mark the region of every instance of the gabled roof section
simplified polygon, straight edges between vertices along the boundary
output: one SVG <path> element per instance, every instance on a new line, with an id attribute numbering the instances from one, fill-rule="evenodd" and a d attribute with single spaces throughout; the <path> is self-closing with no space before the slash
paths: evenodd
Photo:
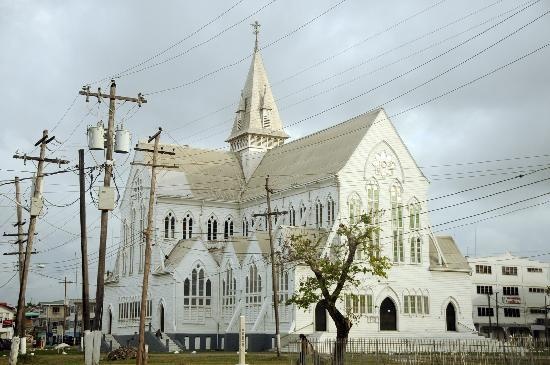
<path id="1" fill-rule="evenodd" d="M 244 134 L 253 134 L 266 135 L 284 138 L 288 138 L 288 135 L 284 132 L 283 127 L 275 100 L 272 93 L 270 85 L 259 49 L 255 49 L 253 55 L 251 64 L 247 78 L 241 93 L 239 105 L 235 118 L 233 127 L 230 135 L 226 141 L 230 141 Z M 264 125 L 262 118 L 264 110 L 269 120 L 268 126 Z"/>
<path id="2" fill-rule="evenodd" d="M 458 248 L 452 236 L 436 236 L 436 242 L 430 239 L 429 253 L 430 261 L 430 270 L 449 271 L 468 272 L 472 271 L 467 261 Z M 441 262 L 440 262 L 438 253 L 435 245 L 437 245 L 441 254 Z"/>
<path id="3" fill-rule="evenodd" d="M 369 129 L 378 116 L 382 109 L 376 110 L 360 115 L 342 123 L 274 148 L 267 152 L 249 180 L 242 200 L 254 199 L 265 195 L 265 176 L 270 175 L 270 186 L 275 190 L 282 190 L 301 185 L 334 177 L 346 164 Z"/>
<path id="4" fill-rule="evenodd" d="M 180 196 L 192 199 L 215 201 L 237 202 L 240 197 L 242 187 L 244 183 L 244 176 L 236 153 L 227 151 L 192 148 L 186 146 L 166 144 L 159 146 L 168 151 L 174 151 L 176 155 L 158 154 L 158 164 L 165 165 L 177 165 L 177 168 L 168 168 L 160 167 L 158 172 L 157 195 Z M 152 163 L 152 153 L 143 151 L 143 162 Z M 139 143 L 138 147 L 152 150 L 152 144 Z M 142 182 L 148 185 L 148 181 Z"/>

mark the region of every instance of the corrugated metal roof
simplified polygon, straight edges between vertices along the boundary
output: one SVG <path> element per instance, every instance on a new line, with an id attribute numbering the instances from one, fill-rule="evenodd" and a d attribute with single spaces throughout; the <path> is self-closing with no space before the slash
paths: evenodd
<path id="1" fill-rule="evenodd" d="M 257 168 L 247 183 L 242 199 L 247 200 L 262 197 L 265 193 L 265 177 L 270 174 L 270 186 L 275 190 L 281 190 L 315 181 L 331 178 L 344 167 L 360 142 L 382 109 L 378 109 L 358 116 L 347 121 L 269 150 L 265 155 Z"/>
<path id="2" fill-rule="evenodd" d="M 173 150 L 176 155 L 159 154 L 158 164 L 171 165 L 177 165 L 177 168 L 160 168 L 157 177 L 157 195 L 182 196 L 189 195 L 189 199 L 235 202 L 239 201 L 241 191 L 244 184 L 244 178 L 239 160 L 235 152 L 223 151 L 193 148 L 178 145 L 162 144 L 163 150 Z M 152 153 L 144 152 L 143 162 L 151 163 Z M 140 143 L 138 147 L 150 149 L 154 148 L 151 144 Z"/>
<path id="3" fill-rule="evenodd" d="M 435 251 L 434 241 L 430 240 L 430 269 L 433 269 L 449 271 L 470 271 L 470 267 L 467 261 L 458 248 L 454 240 L 451 236 L 437 236 L 436 238 L 439 249 L 441 253 L 443 266 L 439 265 L 438 254 L 437 252 L 432 252 L 432 248 Z"/>

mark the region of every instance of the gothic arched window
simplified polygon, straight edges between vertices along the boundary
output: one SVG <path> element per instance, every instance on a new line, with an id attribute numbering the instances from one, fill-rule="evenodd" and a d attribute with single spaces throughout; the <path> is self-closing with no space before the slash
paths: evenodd
<path id="1" fill-rule="evenodd" d="M 315 203 L 315 220 L 316 226 L 317 228 L 322 227 L 323 211 L 323 206 L 320 200 L 317 200 Z"/>
<path id="2" fill-rule="evenodd" d="M 289 225 L 292 226 L 296 226 L 296 212 L 293 206 L 291 204 L 289 207 Z"/>
<path id="3" fill-rule="evenodd" d="M 229 237 L 233 236 L 233 228 L 234 228 L 232 219 L 230 218 L 232 217 L 229 217 L 225 220 L 224 225 L 224 238 L 225 240 L 229 239 Z"/>
<path id="4" fill-rule="evenodd" d="M 403 241 L 403 209 L 401 201 L 401 190 L 399 186 L 393 185 L 390 189 L 391 214 L 392 230 L 393 262 L 404 262 Z"/>
<path id="5" fill-rule="evenodd" d="M 217 219 L 213 216 L 211 216 L 208 221 L 207 224 L 207 240 L 211 241 L 212 240 L 217 240 L 217 234 L 218 228 Z"/>
<path id="6" fill-rule="evenodd" d="M 249 223 L 246 217 L 243 217 L 242 224 L 242 233 L 243 237 L 248 237 L 249 235 Z"/>
<path id="7" fill-rule="evenodd" d="M 362 205 L 361 200 L 358 194 L 353 192 L 348 201 L 349 211 L 349 218 L 350 224 L 354 224 L 359 222 L 362 209 Z"/>
<path id="8" fill-rule="evenodd" d="M 249 271 L 247 276 L 245 279 L 245 303 L 247 311 L 247 317 L 250 321 L 254 322 L 259 314 L 261 306 L 262 300 L 262 281 L 261 277 L 258 272 L 257 266 L 253 263 L 249 265 Z"/>
<path id="9" fill-rule="evenodd" d="M 367 206 L 368 212 L 371 217 L 371 223 L 378 228 L 379 224 L 380 211 L 379 204 L 379 188 L 377 183 L 373 179 L 367 186 Z M 372 233 L 372 243 L 379 247 L 380 245 L 380 234 L 379 230 L 374 230 Z"/>
<path id="10" fill-rule="evenodd" d="M 190 239 L 192 238 L 193 226 L 193 219 L 192 217 L 189 213 L 183 218 L 182 225 L 183 239 Z"/>
<path id="11" fill-rule="evenodd" d="M 164 220 L 164 238 L 174 238 L 175 236 L 175 226 L 176 220 L 172 213 L 168 213 Z"/>
<path id="12" fill-rule="evenodd" d="M 203 323 L 205 317 L 211 317 L 211 301 L 212 291 L 210 279 L 206 278 L 205 271 L 199 264 L 191 271 L 191 278 L 186 278 L 184 281 L 184 297 L 183 301 L 184 309 L 184 321 L 196 323 Z"/>
<path id="13" fill-rule="evenodd" d="M 409 206 L 409 228 L 411 231 L 420 229 L 420 210 L 421 212 L 420 204 L 415 198 L 414 200 Z"/>
<path id="14" fill-rule="evenodd" d="M 421 263 L 421 239 L 420 237 L 415 235 L 416 236 L 411 237 L 410 244 L 410 257 L 411 263 Z"/>
<path id="15" fill-rule="evenodd" d="M 335 203 L 333 199 L 329 196 L 327 200 L 327 221 L 329 225 L 333 225 L 335 221 Z"/>
<path id="16" fill-rule="evenodd" d="M 306 208 L 305 204 L 302 202 L 301 202 L 299 211 L 300 213 L 300 220 L 302 225 L 305 226 L 307 225 Z"/>
<path id="17" fill-rule="evenodd" d="M 236 304 L 236 279 L 233 274 L 233 270 L 230 264 L 226 264 L 225 275 L 223 275 L 222 286 L 222 315 L 226 322 L 229 322 L 232 317 L 234 312 L 234 308 Z"/>

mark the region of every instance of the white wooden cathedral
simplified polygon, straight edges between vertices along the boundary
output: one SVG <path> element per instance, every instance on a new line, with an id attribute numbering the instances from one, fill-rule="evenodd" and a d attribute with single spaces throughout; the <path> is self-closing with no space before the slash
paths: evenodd
<path id="1" fill-rule="evenodd" d="M 237 349 L 239 315 L 246 315 L 248 350 L 253 351 L 271 349 L 274 342 L 274 323 L 269 246 L 265 218 L 252 215 L 266 212 L 265 177 L 270 175 L 273 211 L 289 211 L 273 220 L 275 237 L 280 237 L 288 227 L 296 226 L 328 232 L 327 245 L 339 238 L 335 233 L 339 221 L 347 222 L 361 212 L 383 209 L 386 213 L 378 220 L 381 230 L 376 240 L 382 251 L 394 263 L 387 279 L 365 277 L 356 289 L 357 300 L 342 301 L 341 306 L 348 306 L 361 318 L 351 331 L 351 337 L 461 337 L 473 335 L 470 268 L 451 237 L 437 237 L 431 232 L 426 201 L 429 182 L 424 176 L 383 109 L 376 109 L 307 136 L 288 142 L 262 59 L 256 43 L 249 72 L 243 88 L 231 133 L 227 139 L 229 151 L 201 149 L 178 145 L 162 145 L 164 149 L 175 151 L 175 156 L 161 155 L 161 162 L 178 165 L 177 169 L 159 169 L 154 209 L 155 232 L 149 291 L 147 327 L 152 334 L 160 330 L 171 343 L 187 350 Z M 138 330 L 139 305 L 144 258 L 144 228 L 150 178 L 150 168 L 133 165 L 121 204 L 122 238 L 115 265 L 107 276 L 102 330 L 123 345 L 130 342 Z M 313 306 L 307 310 L 280 304 L 282 344 L 301 333 L 317 337 L 335 336 L 334 324 L 323 308 Z M 278 281 L 282 300 L 291 296 L 302 275 L 309 275 L 304 267 L 282 267 Z M 150 161 L 147 152 L 135 152 L 134 161 Z M 146 338 L 151 342 L 156 338 L 151 335 Z"/>

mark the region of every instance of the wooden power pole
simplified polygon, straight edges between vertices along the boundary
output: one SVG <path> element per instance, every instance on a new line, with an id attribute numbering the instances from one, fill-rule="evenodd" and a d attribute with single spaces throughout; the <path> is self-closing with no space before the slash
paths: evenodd
<path id="1" fill-rule="evenodd" d="M 23 236 L 24 235 L 23 230 L 23 226 L 24 224 L 22 220 L 22 215 L 23 215 L 21 203 L 20 190 L 20 182 L 19 177 L 15 177 L 16 202 L 17 221 L 16 226 L 17 224 L 17 231 L 19 254 L 18 262 L 19 278 L 21 284 L 22 278 L 23 269 L 24 261 L 24 248 L 25 248 L 24 244 L 25 242 Z"/>
<path id="2" fill-rule="evenodd" d="M 43 204 L 42 197 L 42 189 L 44 162 L 51 162 L 59 165 L 70 163 L 68 161 L 57 159 L 46 158 L 46 145 L 56 137 L 48 137 L 48 130 L 44 130 L 42 138 L 34 144 L 40 147 L 40 153 L 39 157 L 32 157 L 25 155 L 19 155 L 17 154 L 12 157 L 25 160 L 38 161 L 37 172 L 34 185 L 34 189 L 30 205 L 30 218 L 27 236 L 27 241 L 23 263 L 23 272 L 20 283 L 17 308 L 15 333 L 20 337 L 14 336 L 15 341 L 12 342 L 9 364 L 15 365 L 17 362 L 19 339 L 21 338 L 25 341 L 24 325 L 25 315 L 25 295 L 28 278 L 28 274 L 30 263 L 37 219 L 41 212 Z"/>
<path id="3" fill-rule="evenodd" d="M 79 148 L 79 179 L 80 201 L 80 219 L 81 241 L 81 254 L 82 286 L 82 329 L 81 337 L 83 337 L 84 332 L 90 329 L 89 294 L 88 265 L 87 240 L 86 217 L 86 198 L 84 162 L 84 150 Z"/>
<path id="4" fill-rule="evenodd" d="M 63 327 L 62 342 L 65 342 L 66 320 L 67 314 L 68 301 L 67 303 L 67 284 L 75 283 L 72 281 L 67 281 L 67 277 L 65 276 L 63 281 L 58 283 L 64 284 L 64 295 L 63 316 Z M 76 323 L 75 321 L 75 325 L 76 327 Z"/>
<path id="5" fill-rule="evenodd" d="M 266 217 L 270 247 L 270 253 L 272 277 L 273 304 L 274 308 L 275 326 L 276 347 L 277 357 L 280 357 L 281 348 L 280 341 L 280 331 L 279 308 L 278 280 L 279 280 L 277 264 L 275 258 L 275 250 L 273 242 L 271 217 L 288 213 L 287 211 L 275 212 L 271 212 L 271 195 L 273 191 L 269 186 L 269 174 L 266 178 L 265 188 L 266 190 L 267 212 L 262 214 L 255 214 L 252 216 L 262 216 Z"/>
<path id="6" fill-rule="evenodd" d="M 110 190 L 113 167 L 114 134 L 115 130 L 115 119 L 116 101 L 126 101 L 138 103 L 139 107 L 143 103 L 147 102 L 140 93 L 137 98 L 116 95 L 116 83 L 111 79 L 110 94 L 102 94 L 99 88 L 97 93 L 92 93 L 89 86 L 85 86 L 78 94 L 86 96 L 86 101 L 89 102 L 89 96 L 97 97 L 99 103 L 103 99 L 109 99 L 109 108 L 108 127 L 106 137 L 105 171 L 103 183 L 104 190 Z M 105 266 L 106 246 L 108 230 L 108 218 L 110 209 L 101 209 L 99 256 L 97 275 L 96 298 L 94 325 L 94 330 L 101 332 L 104 296 Z M 97 342 L 94 338 L 94 351 L 99 357 L 99 337 Z"/>
<path id="7" fill-rule="evenodd" d="M 145 245 L 145 254 L 143 274 L 142 290 L 140 311 L 139 332 L 139 339 L 136 360 L 136 365 L 146 365 L 148 358 L 147 350 L 145 352 L 145 321 L 147 306 L 147 301 L 148 283 L 150 270 L 151 252 L 151 244 L 153 229 L 153 212 L 156 188 L 156 167 L 174 168 L 178 166 L 173 165 L 169 166 L 165 165 L 159 165 L 157 162 L 159 153 L 174 155 L 176 153 L 169 151 L 159 151 L 159 142 L 162 129 L 161 127 L 155 134 L 148 139 L 148 143 L 154 140 L 154 146 L 152 151 L 148 149 L 138 148 L 134 149 L 153 153 L 151 164 L 134 162 L 134 165 L 151 166 L 151 176 L 149 200 L 148 208 L 147 225 L 145 233 L 146 240 Z"/>

